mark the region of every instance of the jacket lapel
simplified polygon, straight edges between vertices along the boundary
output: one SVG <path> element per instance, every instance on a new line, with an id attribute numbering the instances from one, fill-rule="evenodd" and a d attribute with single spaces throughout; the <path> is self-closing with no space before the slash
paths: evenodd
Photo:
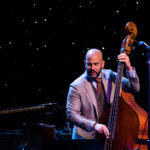
<path id="1" fill-rule="evenodd" d="M 97 105 L 97 101 L 94 93 L 93 90 L 91 83 L 91 81 L 90 83 L 86 77 L 85 78 L 85 83 L 84 81 L 85 84 L 84 85 L 85 89 L 89 96 L 91 101 L 92 102 L 94 106 L 96 111 L 96 115 L 98 116 L 98 110 Z"/>
<path id="2" fill-rule="evenodd" d="M 102 80 L 102 82 L 104 87 L 104 91 L 106 95 L 107 101 L 107 103 L 109 103 L 111 90 L 111 86 L 109 80 L 106 80 L 103 73 L 101 74 Z"/>
<path id="3" fill-rule="evenodd" d="M 102 71 L 102 82 L 104 86 L 104 90 L 106 94 L 107 102 L 108 103 L 112 103 L 113 101 L 115 88 L 115 84 L 112 82 L 110 77 L 108 78 L 109 77 L 106 78 L 104 73 Z"/>

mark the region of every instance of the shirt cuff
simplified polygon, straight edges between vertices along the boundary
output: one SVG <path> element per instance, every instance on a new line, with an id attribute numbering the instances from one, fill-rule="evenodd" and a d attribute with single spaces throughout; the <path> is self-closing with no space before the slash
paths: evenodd
<path id="1" fill-rule="evenodd" d="M 130 77 L 131 77 L 135 78 L 136 74 L 135 68 L 133 67 L 132 66 L 133 71 L 127 71 L 126 69 L 127 76 Z"/>
<path id="2" fill-rule="evenodd" d="M 93 126 L 94 128 L 94 124 L 96 124 L 96 121 L 94 121 L 91 126 L 90 131 L 93 131 L 94 130 Z"/>

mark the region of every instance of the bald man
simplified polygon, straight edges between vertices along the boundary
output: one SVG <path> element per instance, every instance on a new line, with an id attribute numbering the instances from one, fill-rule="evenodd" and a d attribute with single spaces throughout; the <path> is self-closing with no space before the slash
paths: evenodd
<path id="1" fill-rule="evenodd" d="M 72 139 L 95 139 L 97 134 L 101 134 L 104 133 L 107 139 L 108 137 L 109 139 L 109 132 L 107 126 L 103 124 L 98 123 L 99 118 L 107 105 L 113 102 L 115 87 L 115 85 L 116 73 L 109 69 L 104 69 L 105 61 L 103 60 L 103 56 L 101 51 L 97 49 L 89 49 L 86 54 L 84 64 L 85 62 L 85 71 L 83 74 L 70 84 L 69 90 L 67 98 L 66 108 L 67 118 L 73 125 Z M 124 53 L 119 55 L 118 54 L 118 59 L 120 62 L 124 62 L 126 68 L 127 76 L 128 78 L 123 77 L 122 80 L 122 89 L 127 92 L 134 93 L 134 92 L 138 92 L 140 89 L 139 79 L 136 73 L 135 68 L 131 66 L 130 60 L 128 56 Z M 98 82 L 97 83 L 96 78 L 100 80 L 102 87 L 101 92 L 100 94 L 97 90 L 97 86 Z"/>

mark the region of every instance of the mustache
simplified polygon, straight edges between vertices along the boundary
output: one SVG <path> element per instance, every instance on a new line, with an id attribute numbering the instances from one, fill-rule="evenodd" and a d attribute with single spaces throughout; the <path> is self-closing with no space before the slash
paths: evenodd
<path id="1" fill-rule="evenodd" d="M 93 70 L 91 70 L 87 72 L 91 73 L 97 73 L 97 72 Z"/>

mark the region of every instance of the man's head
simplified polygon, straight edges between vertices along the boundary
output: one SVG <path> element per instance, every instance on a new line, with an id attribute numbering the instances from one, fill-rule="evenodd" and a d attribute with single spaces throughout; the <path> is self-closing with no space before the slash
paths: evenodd
<path id="1" fill-rule="evenodd" d="M 85 69 L 87 72 L 89 76 L 90 77 L 94 79 L 98 77 L 100 73 L 102 68 L 104 68 L 105 61 L 104 63 L 102 52 L 100 50 L 96 49 L 91 49 L 87 51 L 85 59 Z"/>

